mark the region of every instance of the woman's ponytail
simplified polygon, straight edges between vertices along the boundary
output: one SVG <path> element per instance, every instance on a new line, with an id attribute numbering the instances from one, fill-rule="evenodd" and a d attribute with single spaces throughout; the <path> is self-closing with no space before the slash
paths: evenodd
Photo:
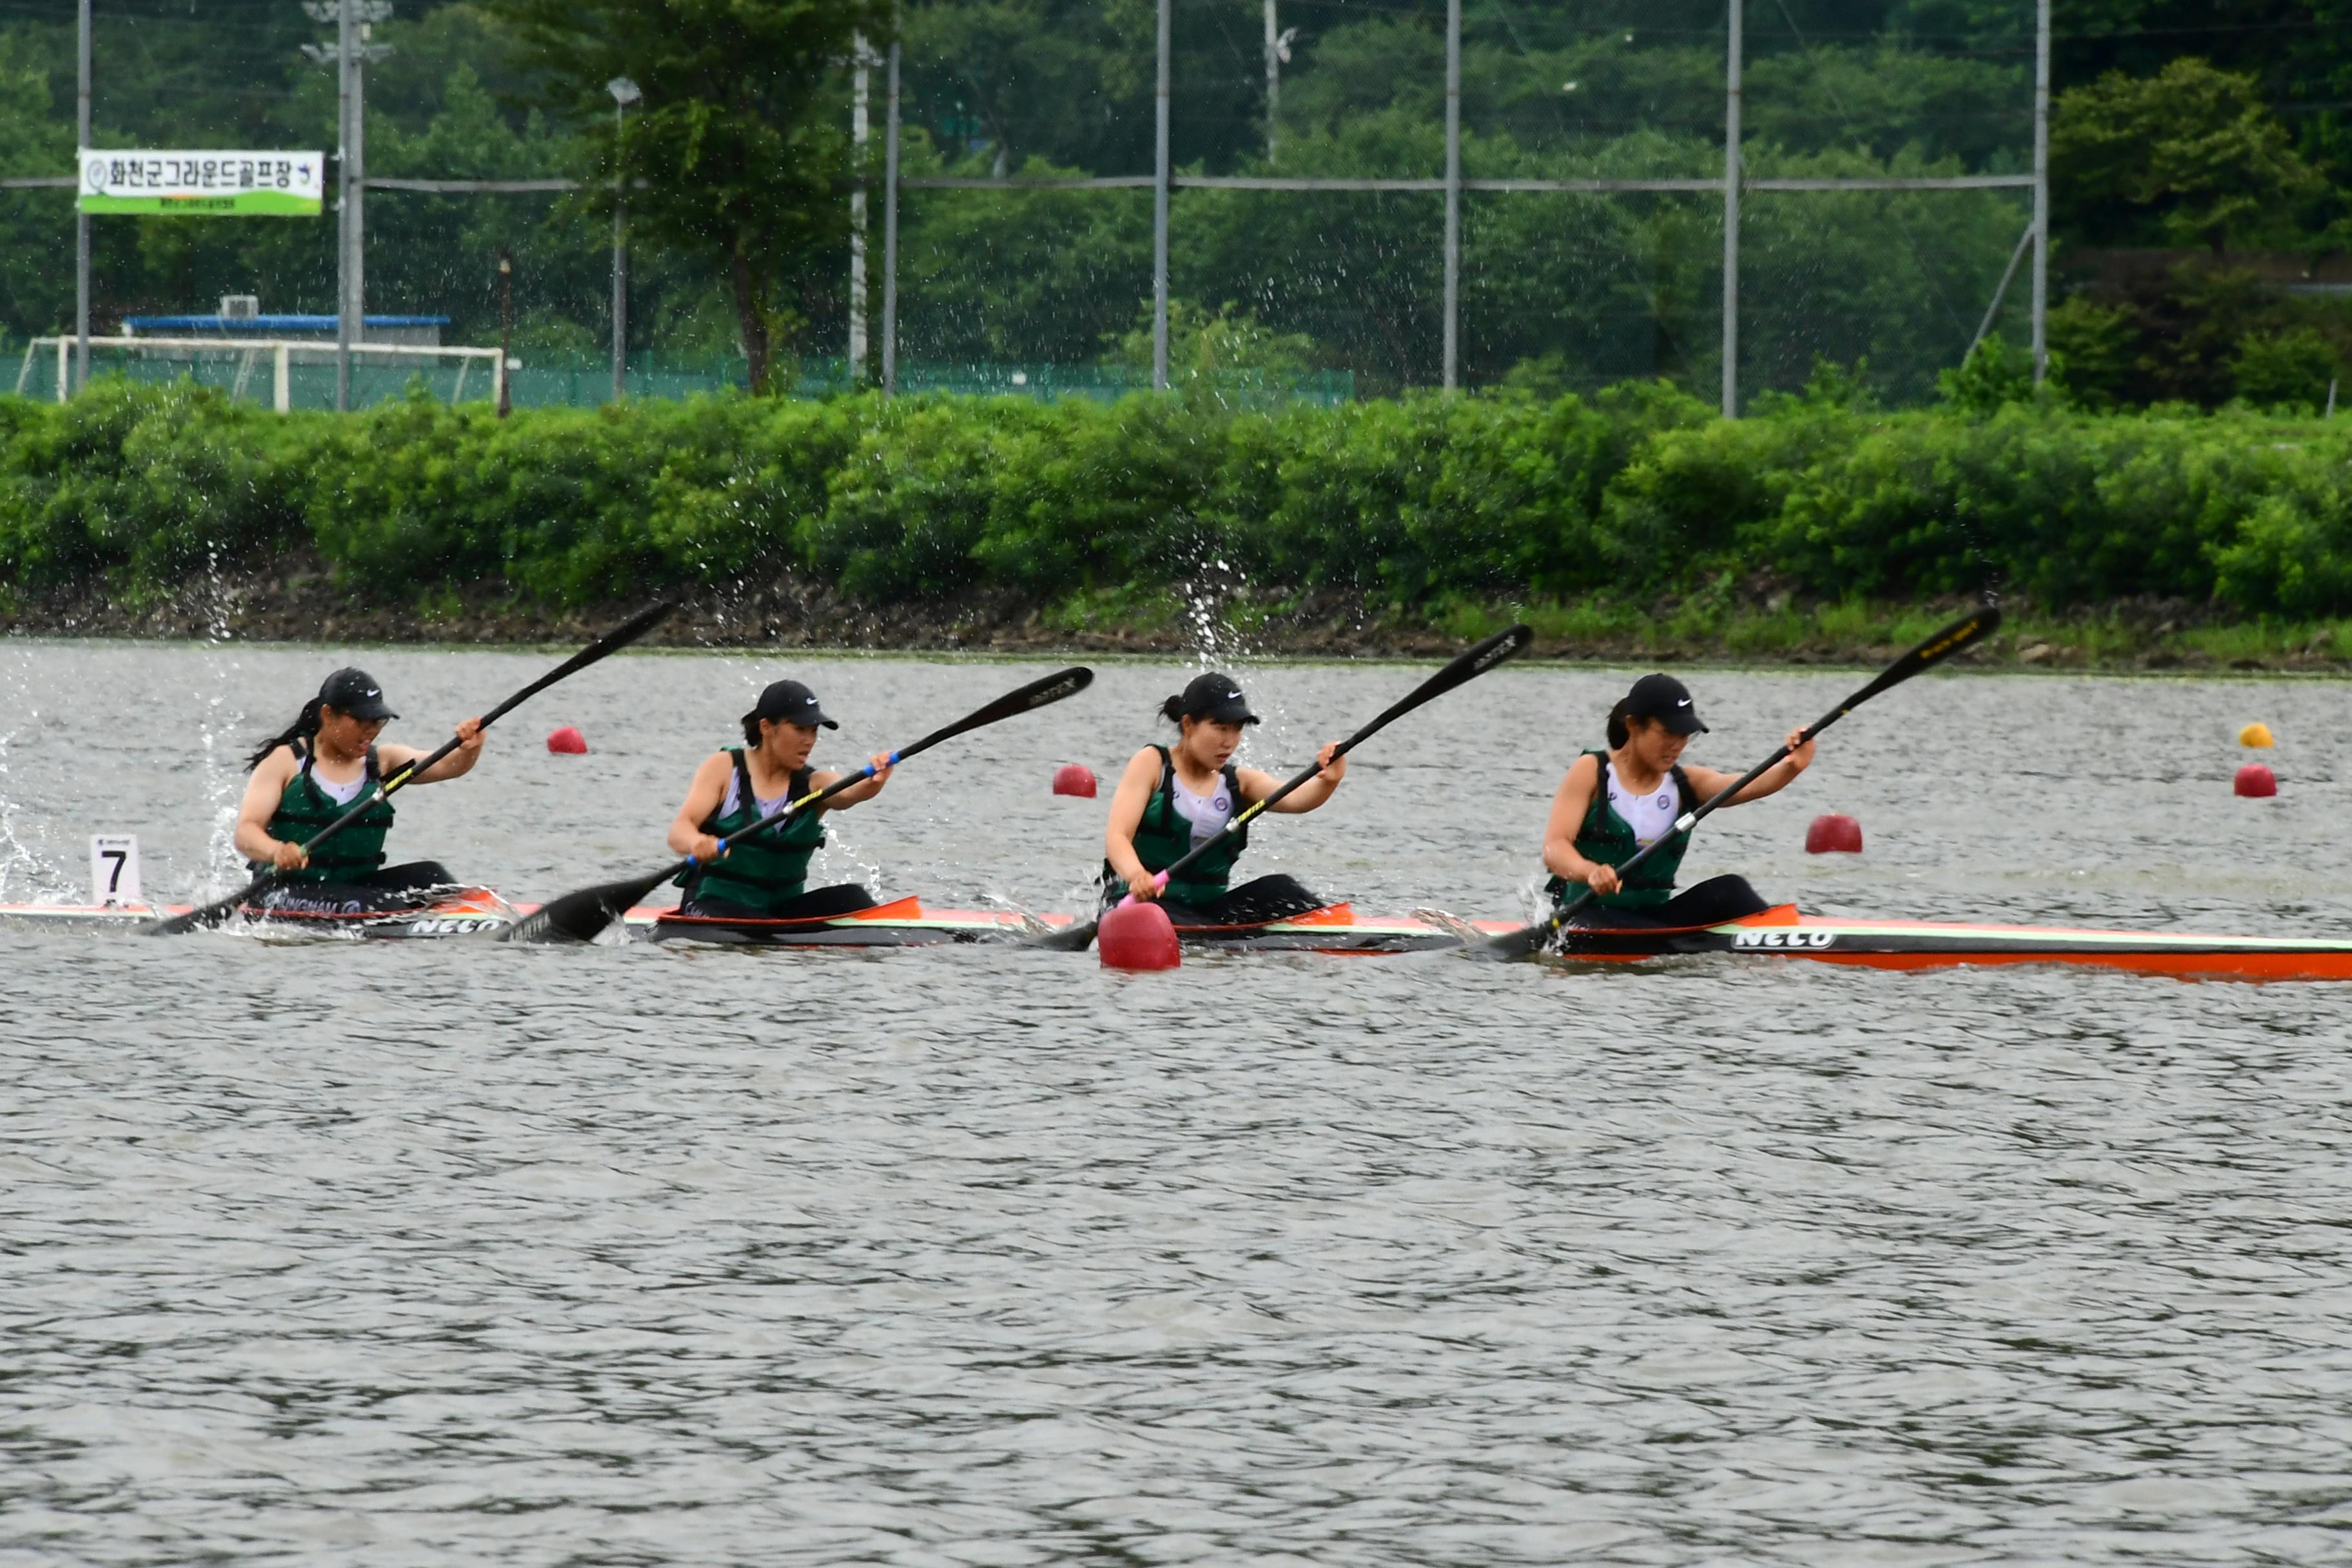
<path id="1" fill-rule="evenodd" d="M 1627 722 L 1628 700 L 1621 700 L 1611 710 L 1607 719 L 1606 736 L 1609 748 L 1613 751 L 1623 748 L 1630 741 L 1630 732 Z"/>
<path id="2" fill-rule="evenodd" d="M 1178 724 L 1181 729 L 1185 713 L 1185 700 L 1181 694 L 1169 696 L 1159 708 L 1160 716 L 1170 722 Z"/>
<path id="3" fill-rule="evenodd" d="M 320 729 L 323 698 L 314 697 L 306 703 L 294 722 L 282 731 L 259 744 L 247 760 L 247 770 L 251 772 L 276 749 L 315 737 Z"/>

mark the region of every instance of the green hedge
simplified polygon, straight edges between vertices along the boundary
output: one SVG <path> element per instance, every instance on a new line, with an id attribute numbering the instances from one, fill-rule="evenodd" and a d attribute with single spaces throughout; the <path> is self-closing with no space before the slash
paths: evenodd
<path id="1" fill-rule="evenodd" d="M 163 589 L 196 570 L 245 568 L 313 545 L 351 587 L 399 599 L 499 578 L 528 600 L 571 605 L 793 567 L 869 602 L 945 596 L 984 586 L 1048 604 L 1082 590 L 1164 584 L 1219 562 L 1263 588 L 1343 588 L 1403 605 L 1438 595 L 1656 595 L 1754 580 L 1826 598 L 1924 598 L 1996 585 L 2054 607 L 2147 595 L 2209 601 L 2244 615 L 2352 613 L 2352 424 L 2173 409 L 2110 416 L 2032 405 L 1891 414 L 1827 399 L 1787 399 L 1734 424 L 1662 384 L 1626 384 L 1587 399 L 1434 395 L 1270 413 L 1233 413 L 1206 399 L 1135 397 L 1118 404 L 939 397 L 792 402 L 730 397 L 515 415 L 414 401 L 355 416 L 273 416 L 194 388 L 107 384 L 63 408 L 0 397 L 0 582 L 19 592 Z"/>

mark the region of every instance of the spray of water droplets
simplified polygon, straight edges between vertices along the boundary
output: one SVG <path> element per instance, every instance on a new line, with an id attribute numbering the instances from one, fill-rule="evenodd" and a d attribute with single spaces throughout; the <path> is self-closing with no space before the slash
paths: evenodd
<path id="1" fill-rule="evenodd" d="M 231 616 L 236 607 L 236 596 L 221 574 L 217 548 L 208 552 L 208 616 L 205 666 L 206 689 L 200 723 L 201 773 L 207 816 L 211 826 L 200 878 L 199 897 L 211 898 L 243 881 L 243 864 L 234 846 L 235 828 L 242 791 L 235 736 L 247 721 L 242 709 L 230 707 L 228 695 L 240 663 L 222 651 L 232 642 Z"/>

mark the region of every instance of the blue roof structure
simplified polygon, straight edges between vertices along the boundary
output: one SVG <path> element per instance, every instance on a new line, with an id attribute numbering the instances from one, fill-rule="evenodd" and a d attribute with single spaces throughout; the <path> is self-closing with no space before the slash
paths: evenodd
<path id="1" fill-rule="evenodd" d="M 231 318 L 210 314 L 154 316 L 130 316 L 122 319 L 123 327 L 132 331 L 210 331 L 237 333 L 334 332 L 339 327 L 336 314 L 267 314 L 246 318 Z M 363 327 L 391 329 L 447 326 L 452 319 L 443 315 L 366 315 L 362 317 Z"/>

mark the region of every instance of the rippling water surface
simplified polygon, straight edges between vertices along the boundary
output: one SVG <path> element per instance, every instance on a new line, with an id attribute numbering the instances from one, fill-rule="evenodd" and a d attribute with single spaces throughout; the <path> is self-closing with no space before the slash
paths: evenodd
<path id="1" fill-rule="evenodd" d="M 1123 978 L 1087 959 L 984 947 L 859 955 L 114 937 L 4 931 L 0 958 L 0 1563 L 2308 1563 L 2352 1556 L 2352 1138 L 2342 988 L 2205 984 L 2034 968 L 1908 974 L 1706 960 L 1597 974 L 1409 958 L 1229 957 Z M 1975 677 L 1920 680 L 1849 719 L 1790 796 L 1712 819 L 1689 861 L 1823 910 L 2308 933 L 2352 926 L 2341 686 Z M 528 899 L 653 863 L 685 779 L 767 679 L 801 674 L 846 723 L 819 757 L 842 762 L 916 736 L 1044 667 L 646 655 L 612 660 L 506 720 L 473 778 L 404 795 L 395 846 Z M 138 832 L 151 893 L 185 897 L 215 877 L 240 743 L 285 721 L 336 652 L 0 643 L 0 897 L 78 898 L 89 833 Z M 1368 745 L 1331 807 L 1263 829 L 1250 858 L 1369 909 L 1519 912 L 1549 791 L 1627 673 L 1534 667 L 1496 674 Z M 929 754 L 837 826 L 824 870 L 949 904 L 1076 908 L 1106 805 L 1048 795 L 1053 764 L 1084 761 L 1109 780 L 1181 669 L 1118 665 L 1085 698 Z M 1247 759 L 1286 770 L 1409 687 L 1410 668 L 1266 667 L 1245 676 L 1269 721 Z M 1694 676 L 1711 733 L 1694 757 L 1737 769 L 1860 683 L 1846 673 Z M 543 654 L 369 651 L 415 741 L 543 670 Z M 2277 801 L 2231 799 L 2237 725 L 2260 716 L 2282 735 Z M 1808 860 L 1804 822 L 1832 808 L 1864 820 L 1867 855 Z M 540 737 L 577 722 L 594 752 L 551 757 Z"/>

